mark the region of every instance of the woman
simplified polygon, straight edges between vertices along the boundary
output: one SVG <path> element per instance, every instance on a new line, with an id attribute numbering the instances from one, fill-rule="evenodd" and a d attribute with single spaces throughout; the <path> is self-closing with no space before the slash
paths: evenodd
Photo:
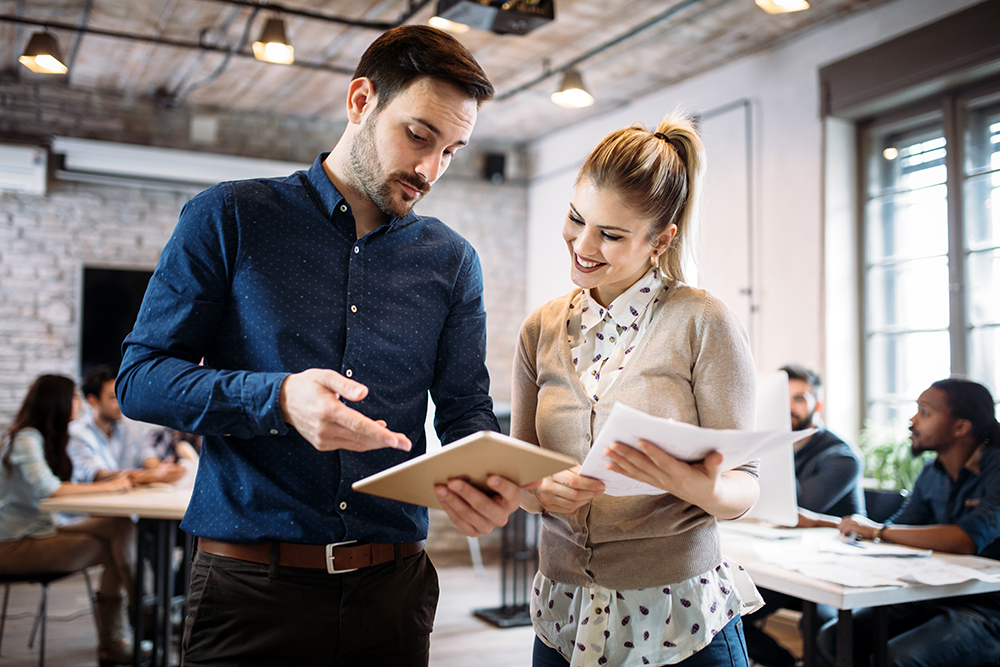
<path id="1" fill-rule="evenodd" d="M 39 511 L 39 501 L 44 498 L 84 493 L 122 491 L 131 487 L 128 477 L 122 477 L 94 483 L 71 483 L 72 464 L 66 451 L 69 422 L 77 416 L 81 402 L 72 380 L 58 375 L 42 375 L 34 381 L 2 442 L 0 476 L 0 572 L 7 574 L 53 571 L 75 571 L 99 564 L 104 568 L 97 597 L 98 655 L 100 664 L 128 664 L 132 662 L 132 643 L 126 632 L 123 586 L 131 590 L 135 536 L 129 519 L 87 518 L 65 526 L 57 526 L 50 515 Z"/>
<path id="2" fill-rule="evenodd" d="M 562 232 L 571 256 L 570 274 L 578 289 L 533 311 L 522 327 L 514 371 L 512 436 L 583 460 L 616 401 L 652 414 L 715 429 L 752 428 L 755 397 L 755 374 L 746 336 L 737 319 L 713 295 L 683 284 L 682 259 L 691 242 L 703 176 L 704 149 L 690 121 L 668 116 L 653 133 L 634 125 L 606 136 L 583 165 Z M 637 450 L 617 443 L 608 449 L 609 469 L 663 489 L 663 495 L 616 497 L 603 495 L 604 483 L 578 475 L 579 466 L 546 478 L 538 488 L 522 491 L 522 507 L 542 514 L 540 566 L 531 598 L 535 667 L 597 665 L 747 665 L 740 616 L 759 607 L 759 594 L 743 570 L 721 556 L 716 519 L 732 519 L 745 513 L 757 499 L 756 462 L 726 472 L 720 470 L 721 455 L 714 451 L 699 464 L 683 463 L 644 441 Z"/>

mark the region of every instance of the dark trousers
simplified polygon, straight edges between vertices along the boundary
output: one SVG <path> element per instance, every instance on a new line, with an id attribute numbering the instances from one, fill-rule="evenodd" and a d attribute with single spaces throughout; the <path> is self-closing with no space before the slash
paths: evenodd
<path id="1" fill-rule="evenodd" d="M 684 667 L 749 667 L 743 633 L 743 620 L 737 615 L 719 632 L 705 648 L 675 665 Z M 532 667 L 566 667 L 570 662 L 556 650 L 548 646 L 536 636 L 534 642 Z"/>
<path id="2" fill-rule="evenodd" d="M 330 574 L 321 570 L 274 567 L 241 561 L 196 551 L 192 566 L 188 613 L 183 634 L 183 665 L 189 667 L 212 666 L 308 666 L 427 667 L 429 659 L 429 643 L 439 592 L 437 573 L 425 552 L 401 560 L 342 574 Z"/>

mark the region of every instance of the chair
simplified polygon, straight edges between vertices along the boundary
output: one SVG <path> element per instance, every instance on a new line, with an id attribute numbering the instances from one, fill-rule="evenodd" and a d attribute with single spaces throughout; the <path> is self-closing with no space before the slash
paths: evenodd
<path id="1" fill-rule="evenodd" d="M 871 489 L 864 489 L 864 495 L 867 515 L 870 520 L 877 522 L 882 523 L 895 513 L 902 505 L 906 498 L 906 493 L 903 491 L 887 491 Z"/>
<path id="2" fill-rule="evenodd" d="M 5 626 L 11 584 L 18 583 L 36 583 L 42 585 L 42 595 L 29 638 L 28 647 L 33 648 L 35 638 L 40 626 L 41 630 L 41 637 L 39 659 L 39 667 L 44 667 L 47 616 L 48 588 L 52 582 L 72 575 L 77 572 L 45 572 L 21 574 L 0 574 L 0 581 L 5 587 L 2 609 L 0 613 L 0 649 L 2 649 L 2 643 Z M 86 584 L 92 612 L 96 616 L 94 605 L 95 596 L 88 572 L 84 569 L 80 571 L 84 577 Z"/>

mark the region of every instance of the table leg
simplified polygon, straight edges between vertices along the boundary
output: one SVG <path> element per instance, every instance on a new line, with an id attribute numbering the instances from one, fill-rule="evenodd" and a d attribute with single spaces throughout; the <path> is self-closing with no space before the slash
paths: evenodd
<path id="1" fill-rule="evenodd" d="M 155 520 L 155 527 L 156 542 L 154 550 L 155 566 L 154 632 L 153 633 L 154 643 L 153 664 L 158 667 L 168 665 L 170 648 L 166 634 L 165 629 L 169 621 L 168 608 L 169 600 L 166 596 L 167 582 L 170 576 L 170 549 L 169 530 L 171 522 L 163 520 Z"/>
<path id="2" fill-rule="evenodd" d="M 817 664 L 817 637 L 819 629 L 818 624 L 817 607 L 817 603 L 809 601 L 803 600 L 802 605 L 802 622 L 803 656 L 803 661 L 804 667 L 815 667 Z"/>
<path id="3" fill-rule="evenodd" d="M 142 655 L 141 647 L 143 638 L 143 626 L 142 622 L 144 605 L 144 562 L 145 550 L 143 545 L 145 537 L 143 524 L 140 520 L 136 526 L 136 551 L 132 597 L 130 607 L 134 646 L 133 667 L 140 667 Z"/>
<path id="4" fill-rule="evenodd" d="M 852 667 L 853 661 L 853 631 L 852 614 L 850 610 L 839 610 L 838 612 L 836 649 L 837 667 Z"/>
<path id="5" fill-rule="evenodd" d="M 883 606 L 873 608 L 874 634 L 874 650 L 875 648 L 874 663 L 875 667 L 888 667 L 889 663 L 888 658 L 888 607 Z"/>

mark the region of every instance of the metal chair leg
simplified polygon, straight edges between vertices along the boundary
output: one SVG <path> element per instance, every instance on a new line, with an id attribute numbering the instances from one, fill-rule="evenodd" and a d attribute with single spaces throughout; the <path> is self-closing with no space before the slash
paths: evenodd
<path id="1" fill-rule="evenodd" d="M 42 585 L 42 595 L 39 604 L 38 610 L 35 616 L 31 632 L 29 636 L 28 644 L 28 648 L 33 648 L 34 642 L 45 612 L 47 599 L 47 585 Z"/>
<path id="2" fill-rule="evenodd" d="M 47 624 L 47 611 L 48 589 L 48 583 L 41 585 L 43 586 L 41 618 L 41 641 L 39 653 L 39 667 L 44 667 L 45 661 L 46 634 Z"/>
<path id="3" fill-rule="evenodd" d="M 2 647 L 2 642 L 7 612 L 10 588 L 10 583 L 5 583 L 5 591 L 2 608 L 2 612 L 0 612 L 0 647 Z"/>

